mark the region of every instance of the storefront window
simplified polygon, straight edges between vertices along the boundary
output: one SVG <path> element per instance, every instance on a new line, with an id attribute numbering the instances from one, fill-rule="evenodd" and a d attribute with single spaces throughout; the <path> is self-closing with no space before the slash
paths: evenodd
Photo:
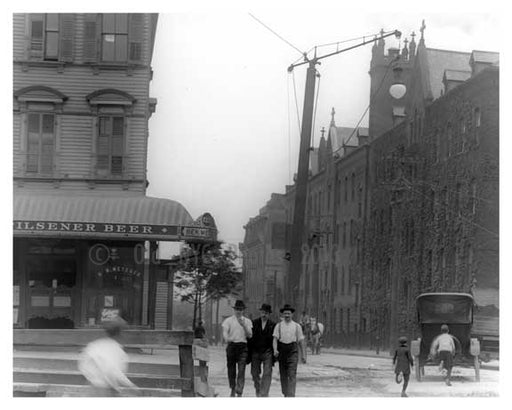
<path id="1" fill-rule="evenodd" d="M 94 243 L 90 242 L 88 248 L 88 267 L 86 283 L 87 303 L 86 310 L 87 314 L 86 323 L 90 326 L 96 325 L 114 315 L 119 315 L 130 324 L 140 324 L 141 315 L 144 261 L 144 253 L 139 250 L 142 244 L 130 242 L 110 242 Z"/>

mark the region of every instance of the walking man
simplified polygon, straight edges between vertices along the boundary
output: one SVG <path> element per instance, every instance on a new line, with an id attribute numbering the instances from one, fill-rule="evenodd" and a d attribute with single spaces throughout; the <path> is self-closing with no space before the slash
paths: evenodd
<path id="1" fill-rule="evenodd" d="M 261 316 L 253 321 L 253 334 L 252 338 L 249 342 L 251 355 L 251 372 L 257 397 L 268 397 L 272 377 L 273 357 L 273 334 L 275 323 L 268 317 L 272 311 L 270 305 L 265 303 L 261 305 L 260 312 Z M 261 375 L 261 368 L 263 364 L 263 372 Z"/>
<path id="2" fill-rule="evenodd" d="M 227 342 L 226 354 L 227 358 L 227 368 L 229 384 L 231 391 L 230 397 L 241 397 L 243 392 L 245 377 L 245 369 L 248 355 L 247 340 L 252 337 L 252 324 L 251 320 L 243 316 L 245 305 L 242 300 L 236 300 L 234 307 L 234 315 L 226 318 L 222 324 L 224 340 Z"/>
<path id="3" fill-rule="evenodd" d="M 441 327 L 441 334 L 434 339 L 431 348 L 431 354 L 434 358 L 437 354 L 439 357 L 440 363 L 439 367 L 440 371 L 444 368 L 447 373 L 445 377 L 445 381 L 446 385 L 451 386 L 451 381 L 450 381 L 453 364 L 453 357 L 455 353 L 455 345 L 453 337 L 449 333 L 449 329 L 448 325 L 444 324 Z"/>
<path id="4" fill-rule="evenodd" d="M 299 350 L 303 363 L 306 363 L 304 352 L 305 351 L 304 342 L 304 337 L 301 326 L 292 320 L 292 314 L 296 310 L 286 303 L 280 311 L 284 318 L 275 326 L 273 334 L 273 345 L 274 355 L 278 358 L 282 393 L 286 397 L 295 397 L 296 383 L 296 377 L 299 355 Z"/>

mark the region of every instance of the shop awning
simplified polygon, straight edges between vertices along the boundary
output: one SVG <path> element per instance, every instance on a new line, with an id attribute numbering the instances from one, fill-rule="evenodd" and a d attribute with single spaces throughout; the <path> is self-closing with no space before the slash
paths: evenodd
<path id="1" fill-rule="evenodd" d="M 214 219 L 207 213 L 194 221 L 188 212 L 179 202 L 167 199 L 142 196 L 109 196 L 55 193 L 56 195 L 15 193 L 13 207 L 13 231 L 15 236 L 95 238 L 162 240 L 170 241 L 189 240 L 210 241 L 216 239 L 216 229 Z"/>

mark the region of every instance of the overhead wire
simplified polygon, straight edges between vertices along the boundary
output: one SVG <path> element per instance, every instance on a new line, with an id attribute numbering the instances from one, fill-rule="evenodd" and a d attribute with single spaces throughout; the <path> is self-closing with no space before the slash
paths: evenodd
<path id="1" fill-rule="evenodd" d="M 301 126 L 300 119 L 298 103 L 296 86 L 295 77 L 294 71 L 292 71 L 292 75 L 294 90 L 295 101 L 297 116 L 298 125 L 299 133 L 300 135 L 301 130 Z"/>
<path id="2" fill-rule="evenodd" d="M 297 51 L 302 55 L 304 54 L 303 52 L 287 40 L 285 39 L 280 35 L 252 14 L 250 13 L 248 13 L 250 16 L 262 25 L 279 38 L 291 47 Z"/>
<path id="3" fill-rule="evenodd" d="M 321 77 L 317 70 L 316 70 L 318 77 L 318 81 L 316 89 L 316 94 L 314 106 L 314 111 L 312 125 L 312 140 L 310 146 L 314 148 L 314 140 L 315 130 L 316 114 L 318 105 L 318 101 L 320 86 L 320 81 Z"/>
<path id="4" fill-rule="evenodd" d="M 290 104 L 290 76 L 288 76 L 287 81 L 287 103 L 288 125 L 288 179 L 290 185 L 292 181 L 291 174 L 291 125 Z"/>
<path id="5" fill-rule="evenodd" d="M 386 70 L 379 84 L 379 85 L 373 95 L 370 96 L 370 101 L 368 105 L 361 116 L 358 122 L 354 128 L 352 132 L 346 141 L 344 141 L 342 145 L 334 151 L 333 150 L 333 154 L 339 151 L 343 148 L 344 145 L 347 145 L 357 130 L 362 121 L 369 110 L 373 100 L 380 90 L 388 74 L 390 68 L 392 64 L 395 60 L 391 60 L 388 64 L 386 68 Z"/>

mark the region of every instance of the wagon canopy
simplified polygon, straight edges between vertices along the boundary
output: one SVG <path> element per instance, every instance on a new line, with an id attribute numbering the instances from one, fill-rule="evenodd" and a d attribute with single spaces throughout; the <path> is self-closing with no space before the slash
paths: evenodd
<path id="1" fill-rule="evenodd" d="M 460 293 L 426 293 L 418 296 L 416 300 L 419 323 L 424 324 L 446 323 L 449 324 L 472 324 L 472 318 L 473 298 L 470 294 Z"/>

